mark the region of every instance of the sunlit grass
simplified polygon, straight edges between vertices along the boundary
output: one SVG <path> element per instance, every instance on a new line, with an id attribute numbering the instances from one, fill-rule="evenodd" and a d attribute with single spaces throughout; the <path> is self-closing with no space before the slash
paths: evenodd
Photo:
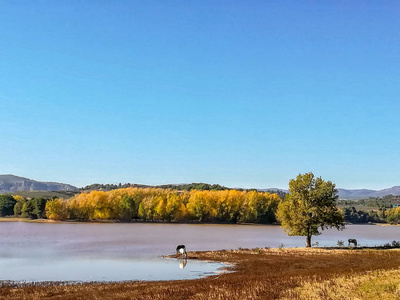
<path id="1" fill-rule="evenodd" d="M 282 299 L 319 299 L 323 300 L 338 299 L 358 299 L 379 300 L 400 299 L 400 270 L 380 270 L 376 271 L 371 271 L 358 274 L 341 276 L 323 280 L 317 277 L 308 279 L 304 278 L 296 288 L 287 290 Z"/>

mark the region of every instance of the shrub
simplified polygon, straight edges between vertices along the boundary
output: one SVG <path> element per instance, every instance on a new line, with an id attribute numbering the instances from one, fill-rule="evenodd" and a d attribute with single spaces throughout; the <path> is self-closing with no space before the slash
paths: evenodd
<path id="1" fill-rule="evenodd" d="M 400 241 L 397 241 L 393 240 L 392 243 L 392 247 L 396 248 L 400 248 Z"/>
<path id="2" fill-rule="evenodd" d="M 10 195 L 0 195 L 0 216 L 4 216 L 13 215 L 14 213 L 14 205 L 15 205 L 17 201 Z"/>

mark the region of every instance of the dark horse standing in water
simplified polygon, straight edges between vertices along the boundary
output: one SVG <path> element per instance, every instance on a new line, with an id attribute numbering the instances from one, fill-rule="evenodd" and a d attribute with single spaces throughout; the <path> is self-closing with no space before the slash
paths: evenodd
<path id="1" fill-rule="evenodd" d="M 179 253 L 181 257 L 187 258 L 187 254 L 185 245 L 178 245 L 176 249 L 176 254 L 179 255 Z"/>

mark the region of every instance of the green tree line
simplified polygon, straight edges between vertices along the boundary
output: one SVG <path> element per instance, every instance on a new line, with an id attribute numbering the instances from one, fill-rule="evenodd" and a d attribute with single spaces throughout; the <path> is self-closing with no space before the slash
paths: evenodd
<path id="1" fill-rule="evenodd" d="M 345 207 L 362 206 L 368 208 L 385 209 L 392 208 L 394 204 L 399 204 L 400 202 L 400 196 L 395 196 L 390 194 L 382 197 L 371 197 L 367 199 L 342 200 L 338 200 L 338 206 L 341 207 Z"/>
<path id="2" fill-rule="evenodd" d="M 39 219 L 46 218 L 46 204 L 49 200 L 48 199 L 40 198 L 27 199 L 21 196 L 14 196 L 5 194 L 0 196 L 0 217 L 15 215 L 14 216 L 33 219 Z"/>
<path id="3" fill-rule="evenodd" d="M 194 190 L 229 190 L 231 189 L 226 187 L 218 184 L 198 183 L 182 184 L 170 184 L 154 186 L 137 184 L 126 183 L 122 184 L 123 183 L 115 184 L 100 184 L 96 183 L 94 184 L 88 185 L 80 189 L 82 191 L 88 191 L 97 190 L 108 191 L 116 189 L 126 188 L 130 187 L 145 188 L 160 188 L 164 189 L 183 190 L 187 191 Z"/>

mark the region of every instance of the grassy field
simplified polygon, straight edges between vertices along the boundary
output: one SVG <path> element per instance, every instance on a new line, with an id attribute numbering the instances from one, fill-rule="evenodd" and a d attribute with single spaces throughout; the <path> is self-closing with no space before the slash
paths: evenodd
<path id="1" fill-rule="evenodd" d="M 181 281 L 136 282 L 81 284 L 77 285 L 63 284 L 12 286 L 2 285 L 0 291 L 0 299 L 175 299 L 319 299 L 400 299 L 400 250 L 396 249 L 388 250 L 366 249 L 318 249 L 291 248 L 287 249 L 243 249 L 237 250 L 205 252 L 189 252 L 189 258 L 216 261 L 224 261 L 232 264 L 235 272 L 223 274 L 201 279 Z"/>

